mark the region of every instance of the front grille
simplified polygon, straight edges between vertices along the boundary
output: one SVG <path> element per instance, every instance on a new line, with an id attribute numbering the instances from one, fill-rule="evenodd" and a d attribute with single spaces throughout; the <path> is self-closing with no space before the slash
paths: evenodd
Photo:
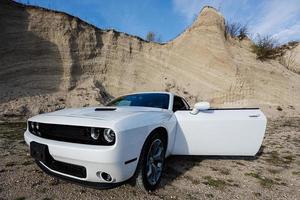
<path id="1" fill-rule="evenodd" d="M 51 169 L 62 173 L 67 174 L 81 178 L 86 178 L 86 171 L 85 167 L 77 165 L 66 163 L 59 161 L 55 160 L 51 157 L 53 159 L 49 159 L 45 165 Z"/>
<path id="2" fill-rule="evenodd" d="M 42 138 L 54 140 L 67 142 L 84 144 L 99 145 L 112 145 L 115 143 L 107 143 L 103 137 L 103 134 L 104 128 L 97 128 L 99 131 L 101 135 L 98 139 L 93 139 L 91 136 L 91 127 L 77 126 L 66 125 L 52 124 L 42 123 L 30 122 L 29 120 L 28 125 L 28 130 L 33 134 Z M 37 130 L 36 124 L 38 124 L 38 128 Z M 31 125 L 34 124 L 34 126 Z"/>
<path id="3" fill-rule="evenodd" d="M 47 146 L 45 146 L 44 158 L 42 162 L 44 164 L 49 168 L 58 172 L 74 176 L 81 178 L 86 178 L 86 168 L 82 166 L 72 164 L 59 161 L 55 160 L 50 154 Z"/>

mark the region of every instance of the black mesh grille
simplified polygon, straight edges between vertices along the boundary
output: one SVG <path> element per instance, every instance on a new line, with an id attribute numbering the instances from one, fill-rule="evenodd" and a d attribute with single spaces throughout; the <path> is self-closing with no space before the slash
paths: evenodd
<path id="1" fill-rule="evenodd" d="M 82 178 L 86 178 L 86 171 L 85 167 L 72 164 L 62 162 L 55 160 L 51 157 L 52 159 L 49 158 L 48 162 L 46 163 L 45 164 L 51 169 L 62 173 L 71 175 Z"/>
<path id="2" fill-rule="evenodd" d="M 64 125 L 54 124 L 38 123 L 38 130 L 36 124 L 36 122 L 30 122 L 29 120 L 28 124 L 28 128 L 31 133 L 42 138 L 54 140 L 67 142 L 84 144 L 101 145 L 113 145 L 113 143 L 109 143 L 109 144 L 105 141 L 103 137 L 103 133 L 104 129 L 102 128 L 97 128 L 100 134 L 99 138 L 95 140 L 91 136 L 91 127 L 78 126 Z M 31 125 L 34 124 L 34 126 Z"/>

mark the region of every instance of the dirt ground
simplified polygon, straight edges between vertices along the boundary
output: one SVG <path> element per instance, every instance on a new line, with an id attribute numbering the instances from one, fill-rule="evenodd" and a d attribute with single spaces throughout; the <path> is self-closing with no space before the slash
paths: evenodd
<path id="1" fill-rule="evenodd" d="M 4 123 L 0 124 L 0 199 L 112 199 L 222 199 L 300 199 L 300 118 L 290 118 L 282 120 L 273 120 L 268 122 L 268 129 L 263 143 L 262 150 L 257 157 L 251 159 L 247 158 L 201 157 L 175 156 L 168 158 L 160 189 L 150 194 L 141 193 L 134 187 L 128 184 L 123 185 L 117 188 L 108 190 L 100 190 L 88 188 L 73 184 L 53 178 L 47 175 L 40 170 L 29 155 L 29 150 L 23 139 L 23 134 L 25 127 L 25 123 Z"/>

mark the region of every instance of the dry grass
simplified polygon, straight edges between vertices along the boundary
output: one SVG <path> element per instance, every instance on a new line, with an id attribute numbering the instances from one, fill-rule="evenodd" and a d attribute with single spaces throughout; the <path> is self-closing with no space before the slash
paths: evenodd
<path id="1" fill-rule="evenodd" d="M 207 181 L 203 182 L 206 186 L 207 185 L 220 189 L 224 189 L 227 184 L 224 180 L 213 178 L 210 176 L 206 176 L 203 178 Z"/>
<path id="2" fill-rule="evenodd" d="M 269 188 L 273 186 L 274 182 L 272 179 L 261 176 L 259 173 L 249 172 L 251 173 L 245 173 L 246 176 L 250 176 L 259 180 L 260 186 L 261 184 L 264 188 L 265 187 Z"/>

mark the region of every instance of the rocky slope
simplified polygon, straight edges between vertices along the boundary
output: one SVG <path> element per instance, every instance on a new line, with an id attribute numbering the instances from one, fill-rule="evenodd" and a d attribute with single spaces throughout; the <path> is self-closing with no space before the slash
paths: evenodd
<path id="1" fill-rule="evenodd" d="M 278 58 L 279 62 L 285 66 L 285 67 L 294 72 L 300 74 L 300 47 L 299 43 L 298 43 L 291 45 L 287 46 L 287 50 L 283 51 L 283 56 L 282 56 Z"/>
<path id="2" fill-rule="evenodd" d="M 145 41 L 140 38 L 111 30 L 101 30 L 67 14 L 19 4 L 8 0 L 0 0 L 0 7 L 0 114 L 2 118 L 11 117 L 24 117 L 65 107 L 73 107 L 103 104 L 113 97 L 135 91 L 163 90 L 175 92 L 186 97 L 190 103 L 201 100 L 210 101 L 214 107 L 236 107 L 259 106 L 271 117 L 300 115 L 300 74 L 287 68 L 275 60 L 262 62 L 257 60 L 255 56 L 251 51 L 251 40 L 240 41 L 233 39 L 226 40 L 224 36 L 224 17 L 213 8 L 205 7 L 192 25 L 175 39 L 165 44 L 159 44 Z"/>

